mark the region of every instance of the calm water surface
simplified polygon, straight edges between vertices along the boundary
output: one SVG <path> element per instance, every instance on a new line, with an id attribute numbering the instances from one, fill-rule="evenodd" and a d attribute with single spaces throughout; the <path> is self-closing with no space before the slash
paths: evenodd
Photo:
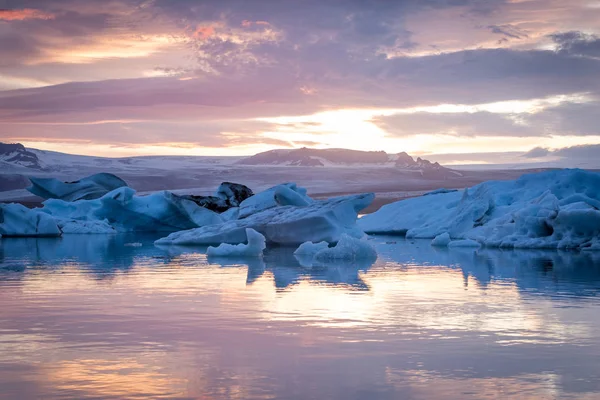
<path id="1" fill-rule="evenodd" d="M 269 250 L 263 261 L 207 259 L 203 249 L 159 248 L 152 245 L 153 237 L 89 235 L 50 239 L 0 239 L 0 399 L 119 399 L 130 398 L 269 399 L 600 399 L 600 254 L 528 251 L 468 250 L 435 250 L 427 242 L 385 237 L 373 238 L 380 257 L 374 265 L 331 265 L 326 268 L 304 268 L 288 248 Z"/>

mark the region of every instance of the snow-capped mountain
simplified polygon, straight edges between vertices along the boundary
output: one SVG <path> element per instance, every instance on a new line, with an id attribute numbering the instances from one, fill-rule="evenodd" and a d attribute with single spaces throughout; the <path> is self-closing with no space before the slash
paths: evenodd
<path id="1" fill-rule="evenodd" d="M 312 167 L 339 166 L 376 166 L 399 167 L 404 169 L 427 170 L 435 170 L 446 169 L 439 164 L 419 158 L 415 161 L 412 157 L 405 152 L 394 154 L 389 154 L 383 151 L 362 151 L 343 149 L 317 149 L 302 148 L 298 149 L 280 149 L 259 153 L 253 156 L 238 161 L 238 164 L 249 165 L 271 165 L 294 166 Z"/>
<path id="2" fill-rule="evenodd" d="M 43 165 L 37 155 L 33 152 L 27 149 L 20 143 L 9 144 L 0 142 L 0 163 L 5 163 L 35 169 L 43 169 Z"/>

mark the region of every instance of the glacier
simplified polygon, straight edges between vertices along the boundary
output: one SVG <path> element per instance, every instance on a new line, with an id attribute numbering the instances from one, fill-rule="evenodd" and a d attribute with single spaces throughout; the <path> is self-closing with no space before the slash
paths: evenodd
<path id="1" fill-rule="evenodd" d="M 404 200 L 384 206 L 376 212 L 359 219 L 358 226 L 366 232 L 374 234 L 399 234 L 411 238 L 436 238 L 432 244 L 442 244 L 450 246 L 479 245 L 504 248 L 519 248 L 600 250 L 600 173 L 573 169 L 549 171 L 523 175 L 520 179 L 509 181 L 489 181 L 458 192 L 440 193 Z M 457 240 L 469 240 L 469 242 L 451 243 Z M 451 240 L 447 240 L 445 233 Z"/>
<path id="2" fill-rule="evenodd" d="M 99 198 L 117 188 L 128 186 L 127 183 L 115 175 L 108 173 L 98 173 L 73 182 L 63 182 L 54 178 L 39 178 L 29 177 L 32 185 L 26 189 L 33 194 L 46 199 L 58 199 L 69 202 L 80 200 L 90 200 Z"/>
<path id="3" fill-rule="evenodd" d="M 250 228 L 245 231 L 247 239 L 247 244 L 239 243 L 241 244 L 233 245 L 224 243 L 216 247 L 208 247 L 207 252 L 207 257 L 262 257 L 264 249 L 266 248 L 265 237 L 256 231 Z"/>
<path id="4" fill-rule="evenodd" d="M 344 233 L 356 237 L 361 237 L 365 234 L 356 225 L 357 216 L 359 212 L 370 205 L 374 198 L 373 192 L 364 194 L 337 197 L 322 201 L 312 200 L 310 204 L 301 206 L 289 205 L 283 205 L 271 207 L 236 220 L 227 221 L 220 224 L 213 224 L 190 230 L 175 232 L 164 238 L 159 239 L 154 243 L 164 245 L 206 245 L 226 243 L 233 244 L 243 243 L 246 239 L 246 229 L 251 228 L 265 236 L 267 243 L 281 245 L 296 246 L 308 241 L 316 242 L 325 241 L 329 243 L 337 242 Z M 276 190 L 269 189 L 270 197 L 275 197 Z M 267 203 L 261 200 L 259 204 Z M 240 212 L 244 206 L 242 202 Z"/>

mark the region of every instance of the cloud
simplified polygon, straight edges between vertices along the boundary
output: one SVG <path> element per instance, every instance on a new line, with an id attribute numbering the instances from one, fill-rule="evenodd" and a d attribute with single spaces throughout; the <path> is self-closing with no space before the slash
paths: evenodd
<path id="1" fill-rule="evenodd" d="M 559 149 L 552 152 L 552 154 L 561 157 L 568 158 L 592 159 L 597 161 L 600 160 L 600 144 L 596 144 L 592 145 L 585 145 L 575 146 Z"/>
<path id="2" fill-rule="evenodd" d="M 600 96 L 600 60 L 595 52 L 598 39 L 593 33 L 594 10 L 583 10 L 584 1 L 574 0 L 566 7 L 558 0 L 517 2 L 502 0 L 410 0 L 388 1 L 337 0 L 277 1 L 115 0 L 88 2 L 73 0 L 11 0 L 7 3 L 38 12 L 53 18 L 29 18 L 0 22 L 0 89 L 28 86 L 47 86 L 0 93 L 0 123 L 10 127 L 25 123 L 86 123 L 103 120 L 153 121 L 163 128 L 173 121 L 193 121 L 197 124 L 209 124 L 227 119 L 238 121 L 269 117 L 308 115 L 323 111 L 341 109 L 406 108 L 444 104 L 478 104 L 512 100 L 525 100 L 587 92 L 591 97 Z M 571 104 L 526 115 L 501 115 L 489 111 L 449 115 L 422 113 L 379 118 L 376 123 L 398 138 L 415 132 L 472 137 L 481 136 L 530 137 L 556 135 L 598 135 L 595 104 Z M 206 128 L 222 142 L 221 129 Z M 99 140 L 108 126 L 93 129 Z M 564 31 L 562 24 L 577 27 L 578 31 Z M 556 19 L 561 8 L 563 21 Z M 571 24 L 581 20 L 585 25 Z"/>
<path id="3" fill-rule="evenodd" d="M 0 21 L 21 21 L 33 19 L 51 19 L 56 18 L 54 14 L 34 9 L 26 8 L 24 9 L 0 9 Z"/>
<path id="4" fill-rule="evenodd" d="M 522 155 L 522 157 L 529 158 L 542 158 L 547 156 L 551 154 L 550 150 L 546 148 L 540 147 L 536 147 L 526 153 Z"/>
<path id="5" fill-rule="evenodd" d="M 593 34 L 588 34 L 578 31 L 570 31 L 568 32 L 556 33 L 549 36 L 556 43 L 558 52 L 571 55 L 596 58 L 600 59 L 600 37 Z"/>

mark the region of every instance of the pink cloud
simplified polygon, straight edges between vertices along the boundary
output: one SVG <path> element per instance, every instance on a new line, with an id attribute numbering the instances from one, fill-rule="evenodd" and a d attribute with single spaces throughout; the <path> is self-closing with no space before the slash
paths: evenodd
<path id="1" fill-rule="evenodd" d="M 55 18 L 55 15 L 40 10 L 30 9 L 15 9 L 11 10 L 7 9 L 0 9 L 0 20 L 9 21 L 21 21 L 31 19 L 51 19 Z"/>
<path id="2" fill-rule="evenodd" d="M 215 30 L 214 26 L 199 26 L 195 29 L 197 30 L 194 32 L 194 37 L 203 39 L 207 39 L 215 34 Z"/>

